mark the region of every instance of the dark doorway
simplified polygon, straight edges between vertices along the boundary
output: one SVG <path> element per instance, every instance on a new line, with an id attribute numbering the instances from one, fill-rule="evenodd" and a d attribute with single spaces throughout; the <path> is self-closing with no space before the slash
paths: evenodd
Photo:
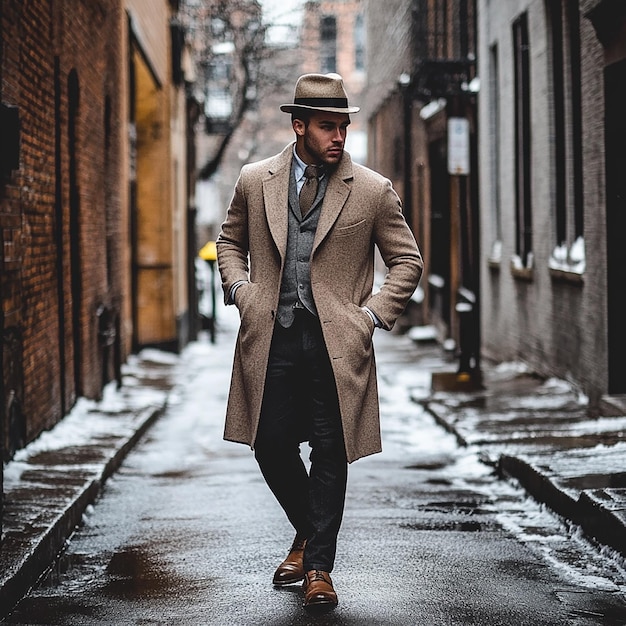
<path id="1" fill-rule="evenodd" d="M 450 305 L 451 301 L 450 286 L 450 186 L 447 168 L 447 158 L 446 143 L 443 138 L 429 143 L 429 154 L 431 202 L 430 255 L 430 266 L 428 278 L 429 299 L 430 305 L 429 317 L 431 321 L 438 329 L 439 334 L 445 339 L 450 336 Z"/>
<path id="2" fill-rule="evenodd" d="M 626 325 L 624 321 L 623 296 L 623 280 L 626 263 L 626 92 L 626 60 L 608 66 L 605 70 L 605 116 L 607 219 L 607 289 L 608 311 L 608 363 L 609 367 L 608 390 L 610 394 L 626 394 L 626 378 L 623 374 L 626 351 Z"/>

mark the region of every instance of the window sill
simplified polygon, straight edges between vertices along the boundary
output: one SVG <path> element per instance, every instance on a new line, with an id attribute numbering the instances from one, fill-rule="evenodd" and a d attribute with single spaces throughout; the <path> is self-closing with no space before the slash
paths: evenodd
<path id="1" fill-rule="evenodd" d="M 499 258 L 488 258 L 487 261 L 487 265 L 489 269 L 495 272 L 499 272 L 501 268 L 501 259 Z"/>
<path id="2" fill-rule="evenodd" d="M 532 282 L 534 279 L 534 273 L 532 268 L 523 268 L 517 267 L 512 264 L 510 269 L 512 277 L 517 280 L 527 282 Z"/>
<path id="3" fill-rule="evenodd" d="M 565 282 L 571 284 L 579 285 L 583 285 L 584 281 L 584 278 L 582 274 L 565 270 L 557 269 L 553 268 L 549 268 L 550 276 L 552 280 L 560 282 Z"/>

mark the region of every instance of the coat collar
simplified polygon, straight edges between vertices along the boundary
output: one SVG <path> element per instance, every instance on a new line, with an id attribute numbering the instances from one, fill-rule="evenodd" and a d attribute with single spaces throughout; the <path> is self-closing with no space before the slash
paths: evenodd
<path id="1" fill-rule="evenodd" d="M 288 203 L 289 181 L 294 142 L 282 149 L 284 150 L 269 161 L 267 173 L 263 180 L 263 194 L 269 228 L 282 258 L 285 253 L 287 244 L 288 222 Z M 337 169 L 330 175 L 323 203 L 313 246 L 313 252 L 324 239 L 340 213 L 350 193 L 350 185 L 353 178 L 353 165 L 349 154 L 345 151 Z"/>

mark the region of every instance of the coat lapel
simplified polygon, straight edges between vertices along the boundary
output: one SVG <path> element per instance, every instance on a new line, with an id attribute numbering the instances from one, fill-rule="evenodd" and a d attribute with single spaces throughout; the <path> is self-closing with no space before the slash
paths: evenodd
<path id="1" fill-rule="evenodd" d="M 353 171 L 351 159 L 348 153 L 344 152 L 343 157 L 337 169 L 331 174 L 322 204 L 320 216 L 313 245 L 313 253 L 325 238 L 332 227 L 344 206 L 347 199 L 350 193 L 353 175 Z"/>
<path id="2" fill-rule="evenodd" d="M 263 195 L 265 208 L 269 229 L 279 252 L 284 259 L 287 244 L 288 224 L 288 204 L 289 182 L 293 149 L 293 144 L 290 144 L 273 160 L 268 169 L 268 173 L 263 182 Z"/>
<path id="3" fill-rule="evenodd" d="M 267 219 L 270 231 L 281 257 L 284 258 L 287 246 L 288 224 L 289 188 L 293 150 L 293 143 L 285 148 L 270 164 L 267 175 L 263 181 L 263 195 Z M 321 211 L 313 246 L 313 253 L 327 235 L 340 213 L 350 193 L 353 174 L 352 162 L 349 154 L 344 152 L 343 157 L 337 169 L 331 174 L 322 204 Z"/>

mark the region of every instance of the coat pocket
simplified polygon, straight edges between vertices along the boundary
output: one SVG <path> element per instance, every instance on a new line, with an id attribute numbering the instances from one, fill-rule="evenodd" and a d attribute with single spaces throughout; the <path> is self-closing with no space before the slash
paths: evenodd
<path id="1" fill-rule="evenodd" d="M 366 352 L 370 351 L 372 344 L 372 336 L 375 328 L 373 322 L 367 313 L 362 308 L 355 304 L 351 304 L 349 307 L 349 312 L 352 319 L 362 341 L 362 345 Z"/>
<path id="2" fill-rule="evenodd" d="M 357 232 L 364 228 L 367 222 L 364 218 L 363 220 L 347 226 L 339 227 L 336 229 L 335 234 L 338 237 L 344 237 L 352 235 Z"/>

